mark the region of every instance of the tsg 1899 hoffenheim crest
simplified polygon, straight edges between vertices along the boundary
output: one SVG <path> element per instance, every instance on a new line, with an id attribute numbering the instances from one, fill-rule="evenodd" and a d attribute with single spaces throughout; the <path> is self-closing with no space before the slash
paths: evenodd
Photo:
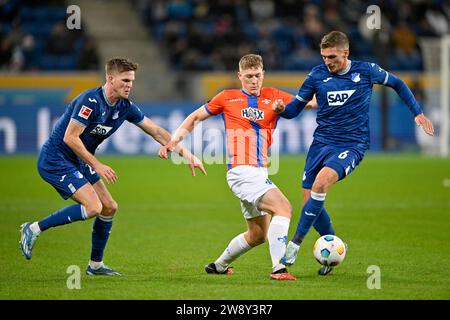
<path id="1" fill-rule="evenodd" d="M 360 73 L 352 73 L 351 76 L 351 80 L 356 83 L 360 81 L 361 80 L 360 77 Z"/>

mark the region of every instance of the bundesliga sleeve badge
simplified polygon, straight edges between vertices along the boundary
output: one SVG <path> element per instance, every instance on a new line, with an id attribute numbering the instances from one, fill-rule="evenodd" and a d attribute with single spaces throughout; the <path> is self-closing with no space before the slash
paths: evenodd
<path id="1" fill-rule="evenodd" d="M 92 113 L 92 109 L 84 105 L 82 105 L 82 109 L 81 107 L 79 114 L 78 112 L 78 116 L 79 116 L 85 119 L 88 119 L 91 113 Z"/>

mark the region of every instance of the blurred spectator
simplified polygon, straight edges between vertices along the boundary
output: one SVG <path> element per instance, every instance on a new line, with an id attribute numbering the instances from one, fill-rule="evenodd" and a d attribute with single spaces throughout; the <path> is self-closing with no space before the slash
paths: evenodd
<path id="1" fill-rule="evenodd" d="M 202 19 L 202 20 L 206 19 L 210 11 L 210 6 L 207 0 L 198 0 L 196 1 L 196 5 L 193 9 L 193 15 L 195 19 Z"/>
<path id="2" fill-rule="evenodd" d="M 348 0 L 344 2 L 339 2 L 340 14 L 341 20 L 344 15 L 344 19 L 347 24 L 352 25 L 357 25 L 360 17 L 361 13 L 366 11 L 367 7 L 367 3 L 366 6 L 362 1 L 358 0 Z"/>
<path id="3" fill-rule="evenodd" d="M 209 61 L 210 67 L 211 65 L 211 70 L 216 71 L 226 71 L 227 69 L 221 52 L 219 48 L 218 48 L 214 50 L 210 56 Z"/>
<path id="4" fill-rule="evenodd" d="M 204 57 L 202 55 L 198 50 L 194 49 L 190 49 L 184 53 L 181 57 L 181 66 L 182 66 L 184 70 L 192 71 L 193 70 L 206 70 L 207 68 L 201 63 L 205 63 Z"/>
<path id="5" fill-rule="evenodd" d="M 414 23 L 413 14 L 413 12 L 411 4 L 406 1 L 405 1 L 398 3 L 398 10 L 396 10 L 397 17 L 396 20 L 403 21 L 407 22 Z"/>
<path id="6" fill-rule="evenodd" d="M 253 19 L 257 21 L 269 19 L 274 17 L 275 7 L 274 1 L 268 0 L 251 0 L 250 3 L 251 14 Z"/>
<path id="7" fill-rule="evenodd" d="M 422 17 L 420 21 L 419 21 L 417 25 L 418 27 L 419 36 L 424 37 L 435 37 L 436 35 L 436 34 L 432 27 L 429 23 L 427 19 L 424 17 Z"/>
<path id="8" fill-rule="evenodd" d="M 338 8 L 339 7 L 339 3 L 335 0 L 328 0 L 325 4 L 323 12 L 323 18 L 326 30 L 340 30 L 344 32 L 345 32 L 344 28 L 345 22 L 340 16 Z"/>
<path id="9" fill-rule="evenodd" d="M 408 26 L 408 24 L 404 21 L 400 21 L 394 31 L 392 35 L 392 39 L 396 53 L 407 57 L 413 55 L 417 54 L 417 40 L 415 35 Z"/>
<path id="10" fill-rule="evenodd" d="M 78 64 L 78 69 L 83 70 L 98 70 L 99 68 L 99 58 L 97 53 L 97 49 L 94 42 L 91 38 L 87 38 L 85 42 L 79 57 Z"/>
<path id="11" fill-rule="evenodd" d="M 11 68 L 10 67 L 13 51 L 13 47 L 11 42 L 9 38 L 5 36 L 0 34 L 0 70 L 3 70 Z"/>
<path id="12" fill-rule="evenodd" d="M 164 23 L 167 19 L 168 15 L 166 1 L 162 0 L 147 0 L 146 2 L 140 2 L 139 12 L 143 12 L 144 20 L 147 23 L 151 26 L 157 26 Z M 151 1 L 151 5 L 150 2 Z"/>
<path id="13" fill-rule="evenodd" d="M 52 30 L 52 31 L 47 40 L 46 46 L 46 50 L 48 53 L 57 55 L 73 53 L 74 47 L 74 33 L 66 28 L 65 21 L 61 21 L 56 23 Z"/>
<path id="14" fill-rule="evenodd" d="M 22 28 L 20 16 L 16 16 L 12 22 L 12 27 L 8 35 L 9 40 L 10 40 L 13 47 L 20 47 L 26 34 L 25 33 Z"/>
<path id="15" fill-rule="evenodd" d="M 271 19 L 271 23 L 261 24 L 259 27 L 259 35 L 260 35 L 256 49 L 263 57 L 264 55 L 265 68 L 270 69 L 275 69 L 279 68 L 279 62 L 280 64 L 279 55 L 279 44 L 276 40 L 272 38 L 272 32 L 274 28 L 273 24 L 275 23 Z"/>
<path id="16" fill-rule="evenodd" d="M 10 71 L 18 71 L 23 70 L 26 66 L 26 54 L 34 49 L 34 39 L 32 35 L 24 32 L 22 28 L 20 17 L 16 16 L 11 23 L 11 31 L 7 34 L 3 34 L 0 38 L 0 68 L 9 70 Z"/>
<path id="17" fill-rule="evenodd" d="M 305 7 L 303 19 L 304 19 L 304 27 L 306 35 L 310 38 L 310 45 L 313 50 L 318 50 L 320 41 L 323 35 L 327 32 L 319 16 L 319 9 L 316 5 L 310 4 Z"/>
<path id="18" fill-rule="evenodd" d="M 425 14 L 427 21 L 432 28 L 435 34 L 440 36 L 441 35 L 448 34 L 450 30 L 449 27 L 449 23 L 448 19 L 445 14 L 444 15 L 442 8 L 437 4 L 435 4 L 428 8 Z"/>

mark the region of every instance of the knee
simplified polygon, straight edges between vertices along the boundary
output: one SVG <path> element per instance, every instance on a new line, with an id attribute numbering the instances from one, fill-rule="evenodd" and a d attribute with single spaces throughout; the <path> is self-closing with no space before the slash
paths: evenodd
<path id="1" fill-rule="evenodd" d="M 331 186 L 339 180 L 339 176 L 336 170 L 333 169 L 329 167 L 324 167 L 319 173 L 316 178 L 312 187 L 312 191 L 318 193 L 326 193 Z"/>
<path id="2" fill-rule="evenodd" d="M 254 233 L 250 233 L 250 241 L 249 245 L 253 247 L 257 246 L 264 243 L 265 242 L 267 238 L 267 234 L 266 234 L 262 232 L 252 232 Z"/>
<path id="3" fill-rule="evenodd" d="M 102 212 L 103 208 L 103 206 L 101 202 L 99 201 L 95 201 L 97 202 L 90 203 L 86 205 L 84 205 L 85 210 L 88 217 L 89 218 L 95 217 L 96 216 Z"/>
<path id="4" fill-rule="evenodd" d="M 292 206 L 288 200 L 287 199 L 283 199 L 285 200 L 280 202 L 276 211 L 278 215 L 284 216 L 289 218 L 290 219 L 292 215 Z"/>
<path id="5" fill-rule="evenodd" d="M 272 205 L 265 208 L 263 208 L 267 210 L 263 210 L 273 215 L 277 215 L 284 216 L 290 218 L 291 218 L 292 214 L 292 207 L 288 199 L 283 197 L 283 198 L 278 199 L 277 203 Z"/>
<path id="6" fill-rule="evenodd" d="M 291 218 L 292 214 L 292 206 L 288 200 L 284 206 L 284 209 L 289 218 Z"/>
<path id="7" fill-rule="evenodd" d="M 102 215 L 109 216 L 114 216 L 118 209 L 118 203 L 113 200 L 112 200 L 105 204 L 103 204 L 103 206 Z"/>
<path id="8" fill-rule="evenodd" d="M 326 193 L 329 187 L 329 185 L 325 179 L 319 179 L 321 178 L 317 179 L 316 180 L 313 185 L 312 190 L 313 191 L 317 193 Z"/>

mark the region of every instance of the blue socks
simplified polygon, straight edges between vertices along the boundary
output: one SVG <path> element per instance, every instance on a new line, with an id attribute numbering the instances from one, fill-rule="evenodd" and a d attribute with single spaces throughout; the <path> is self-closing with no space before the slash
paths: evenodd
<path id="1" fill-rule="evenodd" d="M 80 203 L 63 208 L 38 222 L 39 230 L 44 231 L 50 228 L 71 223 L 76 221 L 85 220 L 88 218 L 85 208 Z M 103 258 L 103 254 L 107 243 L 112 226 L 113 218 L 105 216 L 99 215 L 94 220 L 92 232 L 92 239 L 91 260 L 97 262 L 101 262 Z"/>
<path id="2" fill-rule="evenodd" d="M 102 261 L 103 257 L 104 250 L 106 246 L 112 226 L 113 221 L 112 217 L 103 216 L 99 214 L 95 219 L 93 225 L 92 234 L 92 238 L 91 261 L 100 262 Z"/>
<path id="3" fill-rule="evenodd" d="M 330 234 L 334 235 L 335 231 L 332 225 L 331 220 L 324 206 L 320 215 L 319 215 L 313 225 L 316 230 L 320 235 L 321 236 Z"/>
<path id="4" fill-rule="evenodd" d="M 84 207 L 80 204 L 76 204 L 63 208 L 49 216 L 39 221 L 38 224 L 41 231 L 44 231 L 52 227 L 58 226 L 71 223 L 77 221 L 84 220 L 88 218 Z"/>
<path id="5" fill-rule="evenodd" d="M 321 193 L 311 192 L 311 196 L 305 204 L 302 210 L 301 216 L 297 227 L 296 232 L 292 241 L 297 244 L 300 244 L 313 225 L 321 214 L 324 207 L 324 203 L 326 195 L 326 193 Z"/>

